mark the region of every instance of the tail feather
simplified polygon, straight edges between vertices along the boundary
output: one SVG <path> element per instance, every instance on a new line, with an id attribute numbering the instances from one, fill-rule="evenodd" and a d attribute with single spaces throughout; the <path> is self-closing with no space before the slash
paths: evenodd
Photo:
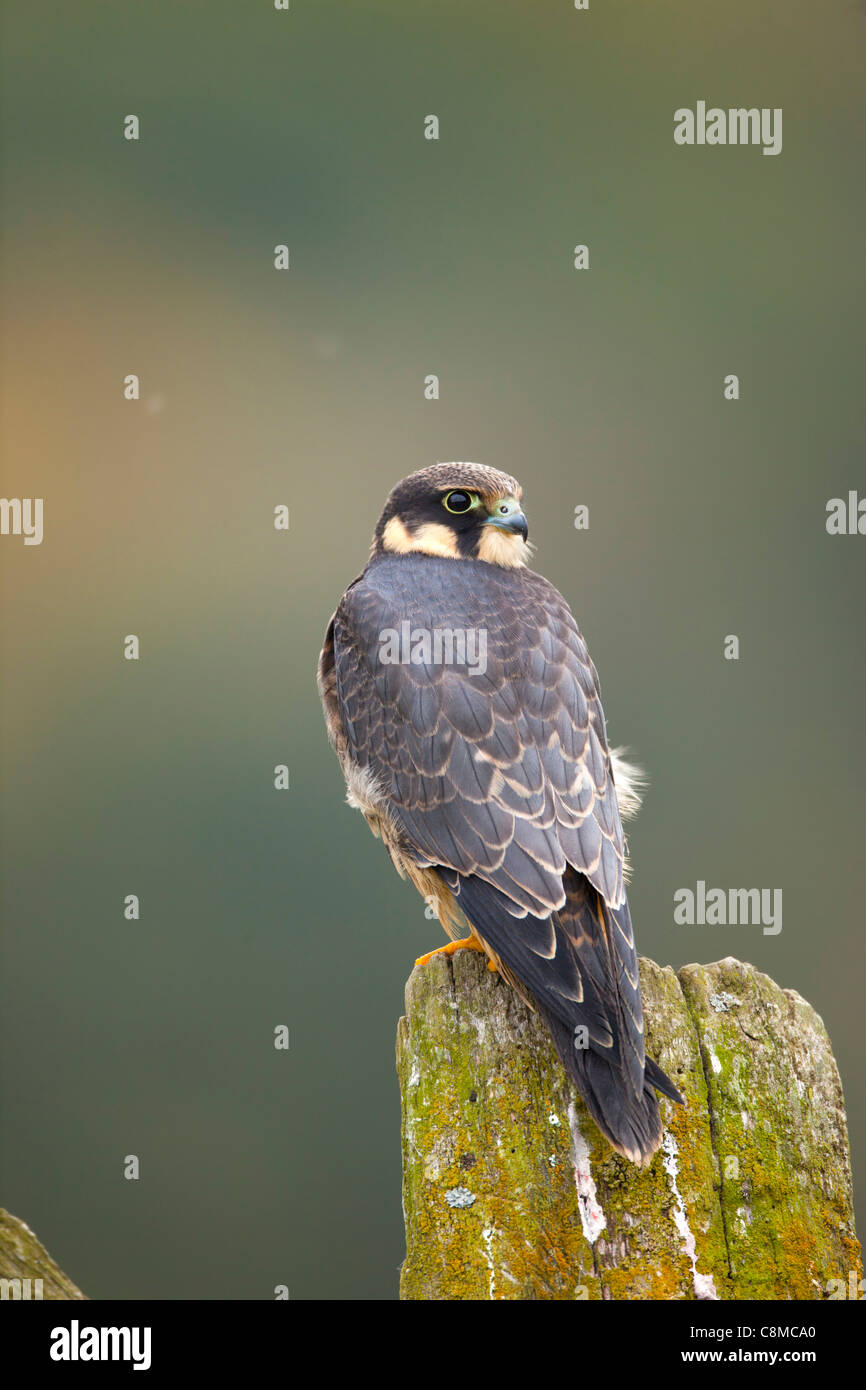
<path id="1" fill-rule="evenodd" d="M 673 1100 L 682 1102 L 682 1097 L 661 1069 L 650 1058 L 646 1059 L 643 1091 L 637 1096 L 623 1082 L 621 1070 L 590 1048 L 575 1049 L 573 1029 L 539 1004 L 539 1012 L 549 1030 L 559 1057 L 582 1097 L 592 1118 L 615 1150 L 639 1166 L 647 1166 L 661 1141 L 662 1127 L 654 1084 Z"/>
<path id="2" fill-rule="evenodd" d="M 654 1087 L 676 1103 L 684 1104 L 684 1099 L 680 1092 L 663 1070 L 653 1061 L 647 1057 L 645 1063 L 645 1077 Z"/>
<path id="3" fill-rule="evenodd" d="M 663 1070 L 645 1054 L 638 966 L 627 903 L 611 910 L 585 877 L 569 866 L 564 877 L 568 901 L 549 919 L 515 918 L 500 890 L 477 877 L 437 872 L 449 884 L 469 922 L 498 958 L 508 980 L 535 1006 L 550 1032 L 559 1057 L 599 1128 L 615 1149 L 636 1164 L 646 1165 L 661 1142 L 661 1122 L 656 1091 L 681 1104 L 682 1096 Z M 549 921 L 551 931 L 538 932 L 539 923 Z"/>

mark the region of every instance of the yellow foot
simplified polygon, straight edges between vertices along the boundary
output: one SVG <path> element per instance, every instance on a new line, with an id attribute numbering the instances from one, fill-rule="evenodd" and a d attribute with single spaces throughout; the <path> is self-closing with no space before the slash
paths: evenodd
<path id="1" fill-rule="evenodd" d="M 452 941 L 441 947 L 416 959 L 415 965 L 425 965 L 437 954 L 453 955 L 459 949 L 472 949 L 483 953 L 484 948 L 474 936 L 469 936 L 459 941 Z"/>
<path id="2" fill-rule="evenodd" d="M 498 967 L 495 961 L 489 960 L 487 964 L 487 969 L 493 973 L 498 973 Z"/>

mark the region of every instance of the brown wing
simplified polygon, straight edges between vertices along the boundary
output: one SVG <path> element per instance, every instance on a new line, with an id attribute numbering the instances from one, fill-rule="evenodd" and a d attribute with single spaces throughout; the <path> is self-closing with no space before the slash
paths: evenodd
<path id="1" fill-rule="evenodd" d="M 563 877 L 567 863 L 584 873 L 613 908 L 625 902 L 624 842 L 595 670 L 563 596 L 538 575 L 484 564 L 411 555 L 378 560 L 345 594 L 333 622 L 333 675 L 339 731 L 354 762 L 373 773 L 387 793 L 393 813 L 420 862 L 446 866 L 464 875 L 477 874 L 503 891 L 511 914 L 545 916 L 565 902 Z M 468 665 L 429 661 L 406 664 L 382 661 L 383 632 L 400 632 L 405 622 L 411 630 L 472 631 L 485 634 L 484 672 L 469 673 Z"/>
<path id="2" fill-rule="evenodd" d="M 376 560 L 346 594 L 335 615 L 320 674 L 323 697 L 330 691 L 332 725 L 345 768 L 360 769 L 378 791 L 406 855 L 435 870 L 452 892 L 474 928 L 539 1007 L 564 1063 L 610 1141 L 635 1162 L 649 1157 L 662 1133 L 653 1084 L 678 1100 L 678 1092 L 645 1053 L 638 965 L 624 882 L 624 841 L 595 669 L 563 596 L 539 575 L 478 563 L 409 555 Z M 385 636 L 407 630 L 410 636 L 404 652 L 412 658 L 414 632 L 471 631 L 485 634 L 483 671 L 477 640 L 473 663 L 383 660 Z M 574 1038 L 585 1028 L 587 1046 L 575 1051 Z"/>

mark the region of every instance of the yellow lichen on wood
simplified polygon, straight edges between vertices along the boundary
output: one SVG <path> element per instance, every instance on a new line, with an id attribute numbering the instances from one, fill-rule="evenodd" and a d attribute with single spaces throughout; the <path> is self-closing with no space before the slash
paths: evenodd
<path id="1" fill-rule="evenodd" d="M 87 1298 L 61 1270 L 26 1223 L 0 1208 L 0 1300 L 30 1301 L 47 1300 L 83 1300 Z"/>

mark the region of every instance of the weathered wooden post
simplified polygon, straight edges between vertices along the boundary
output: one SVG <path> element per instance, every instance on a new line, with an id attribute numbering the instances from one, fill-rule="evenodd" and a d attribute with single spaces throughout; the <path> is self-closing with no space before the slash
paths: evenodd
<path id="1" fill-rule="evenodd" d="M 0 1300 L 83 1300 L 87 1298 L 61 1270 L 27 1224 L 0 1208 Z"/>
<path id="2" fill-rule="evenodd" d="M 414 969 L 406 990 L 406 1015 L 398 1024 L 397 1061 L 402 1096 L 403 1192 L 407 1253 L 400 1280 L 403 1299 L 819 1299 L 850 1296 L 863 1272 L 854 1228 L 849 1151 L 842 1088 L 824 1024 L 802 997 L 735 959 L 675 971 L 640 961 L 649 1050 L 686 1096 L 684 1108 L 663 1100 L 664 1146 L 643 1171 L 611 1152 L 568 1082 L 541 1023 L 475 952 L 464 950 Z"/>

